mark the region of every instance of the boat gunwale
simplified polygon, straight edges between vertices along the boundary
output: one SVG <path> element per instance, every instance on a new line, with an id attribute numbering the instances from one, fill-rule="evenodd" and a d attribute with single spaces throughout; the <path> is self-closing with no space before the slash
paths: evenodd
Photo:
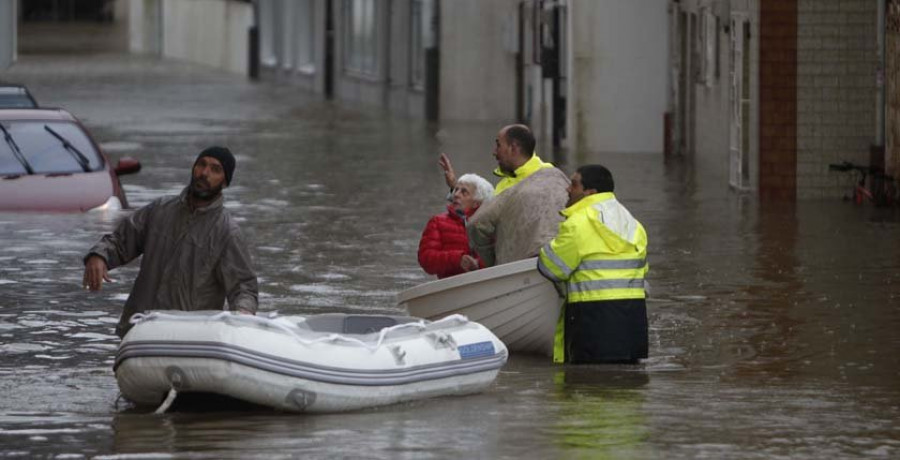
<path id="1" fill-rule="evenodd" d="M 487 282 L 528 272 L 532 270 L 541 277 L 541 280 L 547 280 L 537 271 L 537 258 L 534 257 L 494 266 L 420 284 L 397 293 L 397 303 L 401 304 L 418 298 L 452 290 L 461 287 Z"/>

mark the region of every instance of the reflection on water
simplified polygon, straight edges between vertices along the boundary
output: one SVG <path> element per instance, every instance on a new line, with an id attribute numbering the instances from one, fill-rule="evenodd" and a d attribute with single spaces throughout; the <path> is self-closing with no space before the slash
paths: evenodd
<path id="1" fill-rule="evenodd" d="M 610 369 L 599 366 L 586 366 L 579 368 L 570 366 L 555 373 L 554 378 L 557 387 L 558 417 L 548 430 L 549 434 L 566 453 L 577 457 L 606 459 L 645 457 L 649 454 L 646 444 L 649 433 L 648 418 L 645 412 L 645 394 L 642 390 L 650 381 L 649 375 L 641 369 L 622 370 Z"/>
<path id="2" fill-rule="evenodd" d="M 774 457 L 841 458 L 897 457 L 900 453 L 900 333 L 900 212 L 832 201 L 777 205 L 729 191 L 724 177 L 694 166 L 690 159 L 577 152 L 567 157 L 566 170 L 584 162 L 603 162 L 615 173 L 618 196 L 649 231 L 651 359 L 637 368 L 555 366 L 537 357 L 512 356 L 493 387 L 482 395 L 431 400 L 345 414 L 306 416 L 254 410 L 208 413 L 138 414 L 116 405 L 117 389 L 110 362 L 118 342 L 112 331 L 137 270 L 136 264 L 112 272 L 116 282 L 97 295 L 80 290 L 83 252 L 125 212 L 106 215 L 0 215 L 0 392 L 0 443 L 4 456 L 96 455 L 105 458 L 141 454 L 206 458 L 339 457 L 406 458 L 770 458 Z M 192 66 L 139 56 L 26 54 L 5 76 L 26 83 L 45 104 L 66 107 L 80 117 L 114 157 L 123 152 L 141 159 L 142 173 L 123 178 L 130 201 L 137 206 L 182 189 L 195 154 L 210 144 L 226 144 L 239 156 L 234 185 L 227 190 L 227 203 L 250 242 L 259 274 L 261 309 L 289 314 L 332 312 L 399 313 L 394 294 L 431 278 L 417 267 L 416 246 L 426 220 L 443 209 L 446 190 L 435 159 L 441 149 L 452 155 L 457 171 L 490 175 L 496 124 L 444 123 L 436 137 L 433 127 L 348 105 L 333 105 L 283 85 L 255 83 Z"/>

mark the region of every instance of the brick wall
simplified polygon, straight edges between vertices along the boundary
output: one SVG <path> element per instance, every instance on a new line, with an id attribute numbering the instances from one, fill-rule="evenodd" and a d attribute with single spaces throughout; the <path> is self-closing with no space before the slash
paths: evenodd
<path id="1" fill-rule="evenodd" d="M 797 106 L 796 181 L 798 198 L 842 197 L 848 190 L 853 179 L 848 175 L 828 171 L 827 164 L 844 161 L 868 165 L 869 161 L 869 147 L 874 142 L 875 128 L 875 72 L 877 61 L 876 37 L 877 13 L 875 0 L 797 0 Z M 767 3 L 781 3 L 773 0 Z"/>
<path id="2" fill-rule="evenodd" d="M 885 71 L 886 91 L 886 155 L 885 164 L 887 173 L 900 178 L 900 0 L 891 0 L 886 25 L 886 67 Z"/>
<path id="3" fill-rule="evenodd" d="M 792 200 L 796 198 L 797 132 L 797 0 L 760 0 L 759 87 L 759 189 L 760 197 L 766 200 Z"/>

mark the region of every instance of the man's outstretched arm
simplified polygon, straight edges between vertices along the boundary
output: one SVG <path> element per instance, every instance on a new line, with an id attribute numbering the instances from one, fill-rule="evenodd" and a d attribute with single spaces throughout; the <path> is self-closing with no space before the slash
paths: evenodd
<path id="1" fill-rule="evenodd" d="M 101 289 L 103 281 L 112 281 L 107 272 L 119 266 L 124 265 L 138 257 L 143 253 L 145 231 L 150 212 L 153 207 L 151 203 L 119 221 L 114 231 L 103 236 L 100 241 L 90 249 L 84 259 L 85 269 L 83 279 L 83 288 L 97 291 Z"/>

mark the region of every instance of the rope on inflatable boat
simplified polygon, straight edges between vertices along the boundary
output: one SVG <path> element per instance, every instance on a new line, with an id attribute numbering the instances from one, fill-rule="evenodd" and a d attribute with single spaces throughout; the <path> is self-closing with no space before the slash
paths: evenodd
<path id="1" fill-rule="evenodd" d="M 306 339 L 302 337 L 294 330 L 297 326 L 291 327 L 278 321 L 279 317 L 274 312 L 267 317 L 242 314 L 235 314 L 229 311 L 224 311 L 211 316 L 175 315 L 155 311 L 150 313 L 136 313 L 129 319 L 130 323 L 135 325 L 140 323 L 157 319 L 166 319 L 184 321 L 218 321 L 235 320 L 253 323 L 263 326 L 277 329 L 289 335 L 302 344 L 307 346 L 318 343 L 340 341 L 357 344 L 373 352 L 380 348 L 387 334 L 396 330 L 411 328 L 422 330 L 447 322 L 457 322 L 463 324 L 470 322 L 466 316 L 459 314 L 454 314 L 426 324 L 424 320 L 414 322 L 398 324 L 381 329 L 377 340 L 374 345 L 356 338 L 334 333 L 315 339 Z"/>
<path id="2" fill-rule="evenodd" d="M 156 414 L 162 414 L 166 412 L 170 407 L 174 401 L 177 395 L 175 388 L 171 388 L 168 393 L 167 396 L 163 402 L 154 412 Z"/>

